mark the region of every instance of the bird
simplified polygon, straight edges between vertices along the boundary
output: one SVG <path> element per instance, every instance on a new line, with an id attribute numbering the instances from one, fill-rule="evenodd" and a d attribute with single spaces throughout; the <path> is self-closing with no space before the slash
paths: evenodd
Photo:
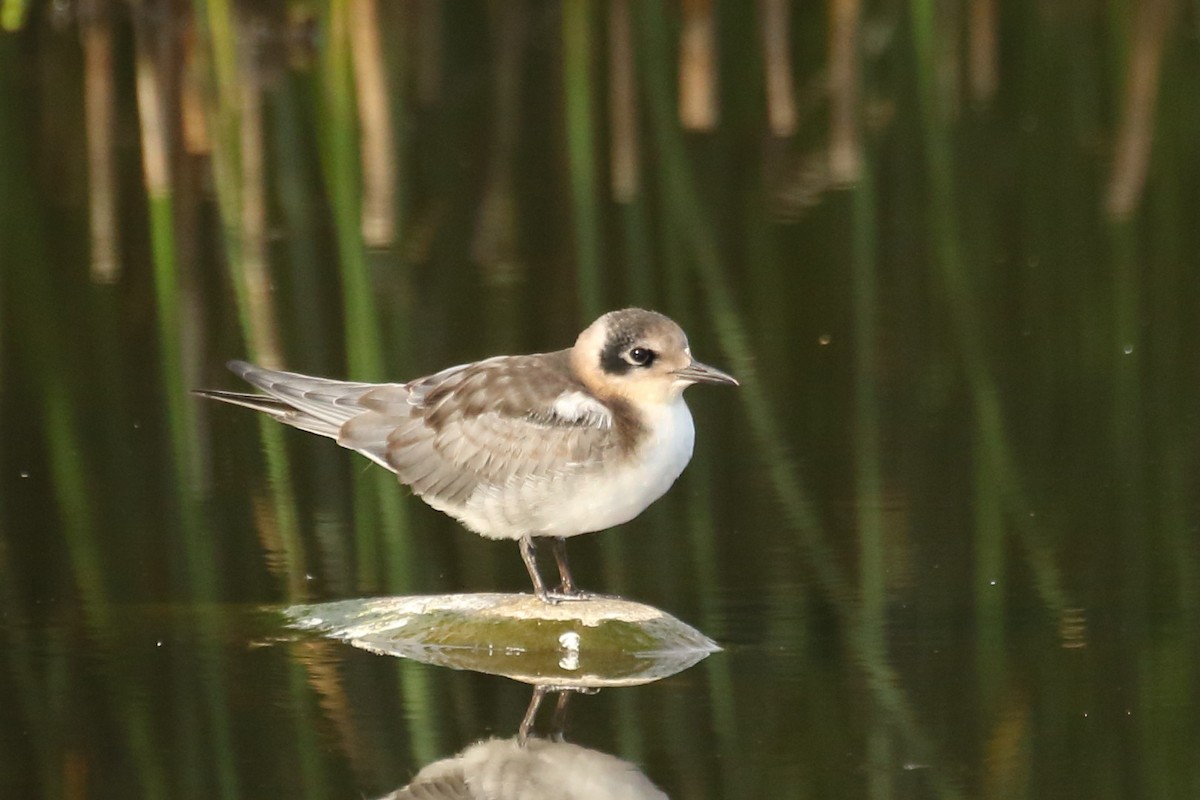
<path id="1" fill-rule="evenodd" d="M 227 366 L 260 393 L 196 390 L 200 396 L 257 410 L 295 428 L 327 437 L 389 470 L 426 503 L 485 538 L 516 540 L 536 596 L 547 603 L 589 597 L 574 581 L 566 556 L 566 538 L 611 528 L 635 518 L 672 486 L 694 454 L 694 422 L 682 395 L 691 384 L 740 385 L 732 375 L 693 359 L 686 334 L 677 323 L 660 313 L 637 307 L 606 312 L 580 333 L 572 347 L 552 352 L 499 356 L 455 366 L 403 383 L 349 382 L 263 368 L 243 361 L 230 361 Z M 561 581 L 556 591 L 549 591 L 537 568 L 535 539 L 549 538 Z"/>
<path id="2" fill-rule="evenodd" d="M 514 737 L 480 740 L 454 756 L 428 764 L 416 774 L 408 785 L 387 795 L 379 800 L 667 800 L 667 796 L 635 764 L 612 755 L 568 742 L 533 738 L 526 740 Z"/>

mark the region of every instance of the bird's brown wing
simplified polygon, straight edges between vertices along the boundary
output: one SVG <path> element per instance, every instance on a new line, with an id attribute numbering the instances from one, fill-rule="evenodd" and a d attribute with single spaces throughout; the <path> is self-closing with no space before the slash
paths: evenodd
<path id="1" fill-rule="evenodd" d="M 566 351 L 536 356 L 507 356 L 454 368 L 400 387 L 379 387 L 360 396 L 356 403 L 367 410 L 343 423 L 337 440 L 344 446 L 364 453 L 395 471 L 400 480 L 426 499 L 448 507 L 463 503 L 477 490 L 523 482 L 547 481 L 593 469 L 624 446 L 629 420 L 619 418 L 626 410 L 599 403 L 574 379 L 568 367 Z"/>

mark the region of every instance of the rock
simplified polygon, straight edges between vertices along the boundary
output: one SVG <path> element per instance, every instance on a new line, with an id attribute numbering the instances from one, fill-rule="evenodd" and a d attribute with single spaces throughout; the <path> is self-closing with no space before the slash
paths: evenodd
<path id="1" fill-rule="evenodd" d="M 337 639 L 376 653 L 403 657 L 431 664 L 501 675 L 528 683 L 574 688 L 639 685 L 680 672 L 720 649 L 711 639 L 658 608 L 614 597 L 598 596 L 549 604 L 527 594 L 482 593 L 378 598 L 294 606 L 284 610 L 293 627 Z"/>

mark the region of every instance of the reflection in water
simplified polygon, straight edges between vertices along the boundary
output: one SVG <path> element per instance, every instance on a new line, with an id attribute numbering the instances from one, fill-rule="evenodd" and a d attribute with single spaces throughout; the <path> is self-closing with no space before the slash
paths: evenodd
<path id="1" fill-rule="evenodd" d="M 605 687 L 627 687 L 650 683 L 685 670 L 718 649 L 706 636 L 656 608 L 617 598 L 601 597 L 552 605 L 528 595 L 469 594 L 363 599 L 291 607 L 283 611 L 293 626 L 373 652 L 455 669 L 503 676 L 535 685 L 515 738 L 479 741 L 453 757 L 427 765 L 408 786 L 387 797 L 438 800 L 457 798 L 578 798 L 582 800 L 609 798 L 663 798 L 663 794 L 628 761 L 562 741 L 568 701 L 573 693 L 595 693 Z M 558 693 L 548 740 L 532 736 L 539 708 L 548 693 Z"/>
<path id="2" fill-rule="evenodd" d="M 523 743 L 527 741 L 533 729 L 537 714 L 541 704 L 546 694 L 552 692 L 558 692 L 558 698 L 552 718 L 550 730 L 551 737 L 557 741 L 562 741 L 565 729 L 566 715 L 566 709 L 572 693 L 576 692 L 594 694 L 599 692 L 599 687 L 589 688 L 584 688 L 557 686 L 546 684 L 535 685 L 533 694 L 518 731 L 518 742 Z"/>
<path id="3" fill-rule="evenodd" d="M 526 800 L 585 800 L 663 798 L 668 797 L 632 764 L 614 756 L 566 742 L 532 739 L 522 745 L 516 738 L 487 740 L 472 745 L 456 756 L 431 764 L 419 772 L 411 784 L 387 796 L 387 800 L 515 800 L 519 798 Z"/>
<path id="4" fill-rule="evenodd" d="M 430 764 L 421 770 L 409 785 L 386 796 L 383 800 L 549 800 L 641 800 L 667 798 L 634 764 L 614 756 L 561 740 L 561 728 L 570 691 L 562 691 L 556 708 L 553 739 L 533 738 L 526 736 L 542 699 L 553 687 L 537 686 L 517 737 L 485 740 L 471 745 L 456 755 Z"/>

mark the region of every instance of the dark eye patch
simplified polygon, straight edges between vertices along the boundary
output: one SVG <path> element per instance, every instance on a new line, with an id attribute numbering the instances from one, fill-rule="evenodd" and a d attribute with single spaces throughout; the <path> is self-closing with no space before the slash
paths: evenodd
<path id="1" fill-rule="evenodd" d="M 624 352 L 632 342 L 630 337 L 610 337 L 600 354 L 600 367 L 606 373 L 612 375 L 623 375 L 629 372 L 635 366 L 623 357 Z"/>

